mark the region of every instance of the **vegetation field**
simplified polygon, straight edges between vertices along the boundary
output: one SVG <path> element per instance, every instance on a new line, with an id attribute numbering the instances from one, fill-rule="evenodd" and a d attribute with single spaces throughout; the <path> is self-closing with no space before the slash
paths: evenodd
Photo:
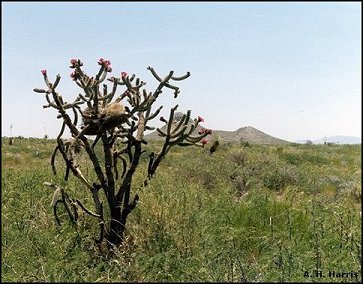
<path id="1" fill-rule="evenodd" d="M 56 162 L 58 174 L 53 176 L 50 165 L 50 156 L 56 142 L 52 140 L 36 139 L 16 139 L 11 147 L 7 138 L 2 138 L 2 165 L 2 227 L 1 282 L 144 282 L 342 282 L 361 282 L 362 247 L 361 242 L 361 145 L 306 145 L 262 146 L 245 143 L 221 144 L 217 151 L 211 155 L 203 148 L 173 148 L 161 165 L 152 181 L 144 188 L 135 187 L 140 197 L 140 202 L 129 218 L 127 235 L 124 247 L 113 256 L 109 255 L 103 246 L 96 245 L 97 229 L 96 219 L 83 214 L 76 225 L 70 222 L 64 210 L 60 215 L 61 227 L 56 226 L 51 206 L 53 191 L 42 184 L 47 180 L 61 185 L 73 196 L 83 200 L 88 207 L 93 209 L 89 191 L 74 177 L 70 175 L 69 182 L 64 182 L 64 167 L 60 159 Z M 150 142 L 135 178 L 135 185 L 141 184 L 145 176 L 147 152 L 154 147 L 160 147 L 159 142 Z M 91 167 L 80 158 L 82 172 L 89 176 L 93 175 Z"/>

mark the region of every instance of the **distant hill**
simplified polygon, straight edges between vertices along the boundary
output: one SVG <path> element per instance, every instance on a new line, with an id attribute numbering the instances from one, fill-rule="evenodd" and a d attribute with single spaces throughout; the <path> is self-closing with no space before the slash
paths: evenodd
<path id="1" fill-rule="evenodd" d="M 333 136 L 329 137 L 324 137 L 320 139 L 314 140 L 312 141 L 314 145 L 315 144 L 324 144 L 324 142 L 332 142 L 338 144 L 361 144 L 362 142 L 361 138 L 360 137 L 350 136 Z M 302 144 L 306 143 L 306 140 L 299 140 L 295 142 L 297 143 L 301 143 Z"/>
<path id="2" fill-rule="evenodd" d="M 289 144 L 290 142 L 280 139 L 276 138 L 250 126 L 242 127 L 234 131 L 212 130 L 213 134 L 219 136 L 221 141 L 228 142 L 248 142 L 252 144 L 276 144 L 280 145 Z M 157 131 L 152 132 L 152 133 L 145 135 L 145 138 L 149 140 L 159 140 L 163 139 L 159 136 Z M 194 136 L 201 127 L 202 126 L 198 126 L 197 130 L 196 130 Z M 166 126 L 162 126 L 161 130 L 165 130 Z M 179 114 L 177 117 L 181 117 Z M 192 122 L 192 120 L 189 121 Z"/>
<path id="3" fill-rule="evenodd" d="M 228 131 L 214 130 L 213 133 L 219 136 L 222 141 L 229 142 L 248 142 L 254 144 L 276 144 L 280 145 L 289 144 L 290 142 L 271 136 L 257 129 L 250 126 L 242 127 L 234 131 Z"/>

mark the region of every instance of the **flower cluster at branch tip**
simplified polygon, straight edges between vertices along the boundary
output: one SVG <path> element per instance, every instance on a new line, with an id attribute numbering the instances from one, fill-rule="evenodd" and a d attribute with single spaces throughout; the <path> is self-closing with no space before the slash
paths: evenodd
<path id="1" fill-rule="evenodd" d="M 98 62 L 99 65 L 104 66 L 107 72 L 112 72 L 111 62 L 108 60 L 106 60 L 102 58 L 100 58 Z"/>
<path id="2" fill-rule="evenodd" d="M 208 139 L 204 138 L 200 141 L 202 145 L 204 145 L 208 143 Z"/>
<path id="3" fill-rule="evenodd" d="M 199 135 L 204 134 L 212 134 L 212 130 L 210 129 L 201 128 L 198 132 L 198 134 L 201 134 Z"/>
<path id="4" fill-rule="evenodd" d="M 70 75 L 70 76 L 75 82 L 77 79 L 77 73 L 76 72 L 72 72 Z"/>
<path id="5" fill-rule="evenodd" d="M 123 94 L 125 96 L 129 97 L 130 99 L 131 92 L 129 90 L 125 90 Z"/>
<path id="6" fill-rule="evenodd" d="M 127 77 L 128 73 L 127 75 L 127 72 L 121 72 L 121 77 L 124 78 L 122 77 Z"/>
<path id="7" fill-rule="evenodd" d="M 198 122 L 204 122 L 204 119 L 202 117 L 198 116 Z"/>
<path id="8" fill-rule="evenodd" d="M 45 76 L 47 75 L 47 70 L 43 69 L 45 70 L 41 70 L 42 75 Z"/>
<path id="9" fill-rule="evenodd" d="M 78 66 L 83 66 L 83 63 L 78 59 L 74 59 L 74 58 L 70 60 L 70 64 L 71 64 L 70 68 L 74 68 Z"/>

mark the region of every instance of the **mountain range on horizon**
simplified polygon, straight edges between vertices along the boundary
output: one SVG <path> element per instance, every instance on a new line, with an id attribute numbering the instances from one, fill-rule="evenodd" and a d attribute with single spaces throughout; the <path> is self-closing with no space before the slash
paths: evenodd
<path id="1" fill-rule="evenodd" d="M 324 144 L 325 142 L 329 142 L 342 145 L 343 144 L 360 144 L 363 142 L 362 141 L 361 137 L 352 136 L 338 135 L 334 135 L 336 136 L 324 137 L 316 140 L 312 140 L 310 141 L 314 143 L 312 144 Z M 307 140 L 303 140 L 301 139 L 294 142 L 301 144 L 305 144 Z"/>
<path id="2" fill-rule="evenodd" d="M 246 126 L 238 129 L 234 131 L 218 130 L 212 130 L 214 136 L 218 136 L 222 142 L 248 142 L 253 144 L 268 145 L 284 145 L 292 143 L 305 144 L 309 139 L 303 140 L 301 139 L 294 142 L 287 141 L 279 138 L 274 137 L 263 132 L 251 126 Z M 316 140 L 312 140 L 313 144 L 324 144 L 324 142 L 330 142 L 341 145 L 348 144 L 361 144 L 362 142 L 360 137 L 353 136 L 335 135 L 337 136 L 324 137 Z M 156 131 L 146 135 L 146 138 L 153 140 L 161 140 L 161 138 Z M 200 129 L 198 127 L 197 131 Z"/>

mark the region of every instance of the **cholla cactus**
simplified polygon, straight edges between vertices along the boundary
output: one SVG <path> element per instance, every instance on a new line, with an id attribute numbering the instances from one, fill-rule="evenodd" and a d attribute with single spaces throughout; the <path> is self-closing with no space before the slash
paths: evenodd
<path id="1" fill-rule="evenodd" d="M 34 89 L 35 92 L 44 94 L 48 104 L 42 107 L 56 109 L 59 113 L 58 118 L 63 120 L 56 146 L 51 157 L 52 170 L 56 175 L 55 158 L 57 153 L 61 154 L 66 166 L 65 181 L 72 174 L 81 180 L 92 196 L 95 206 L 95 213 L 85 207 L 80 200 L 73 199 L 58 185 L 46 182 L 47 186 L 56 189 L 52 204 L 57 224 L 61 224 L 57 214 L 57 205 L 63 203 L 72 221 L 76 222 L 79 208 L 94 217 L 99 219 L 100 233 L 98 243 L 106 239 L 110 245 L 121 245 L 123 240 L 127 218 L 137 204 L 139 199 L 138 194 L 132 195 L 134 173 L 139 164 L 141 155 L 145 152 L 142 148 L 147 142 L 144 138 L 145 131 L 155 129 L 147 124 L 159 115 L 162 106 L 153 111 L 154 103 L 165 88 L 173 90 L 175 99 L 180 92 L 178 87 L 174 86 L 171 82 L 184 80 L 190 76 L 189 72 L 183 76 L 174 76 L 173 70 L 162 79 L 151 66 L 147 68 L 159 84 L 153 92 L 148 92 L 142 87 L 146 84 L 134 75 L 129 75 L 122 71 L 119 78 L 113 77 L 107 79 L 113 85 L 110 91 L 106 83 L 101 86 L 106 79 L 108 73 L 112 71 L 111 62 L 102 58 L 98 62 L 100 69 L 94 78 L 89 76 L 82 69 L 83 63 L 78 59 L 72 59 L 70 67 L 73 71 L 70 76 L 83 91 L 72 103 L 65 102 L 60 94 L 56 90 L 61 78 L 58 74 L 54 82 L 50 82 L 46 70 L 41 70 L 46 84 L 46 89 Z M 169 119 L 160 118 L 166 125 L 165 132 L 161 128 L 156 129 L 165 140 L 159 152 L 151 152 L 147 168 L 145 172 L 145 180 L 141 186 L 146 186 L 155 173 L 160 163 L 173 146 L 203 146 L 206 142 L 205 137 L 212 132 L 207 130 L 194 134 L 198 124 L 204 120 L 200 116 L 190 122 L 191 110 L 175 120 L 174 116 L 177 106 L 170 110 Z M 77 153 L 84 148 L 93 166 L 97 179 L 92 181 L 80 171 L 82 167 L 77 161 Z M 104 212 L 105 208 L 100 197 L 100 192 L 106 196 L 110 219 L 106 221 Z M 97 156 L 94 147 L 98 142 L 102 142 L 104 160 Z M 62 136 L 66 127 L 70 130 L 72 138 L 65 141 Z M 126 88 L 121 94 L 116 97 L 118 87 Z M 88 136 L 94 136 L 94 140 L 90 140 Z M 122 171 L 119 171 L 121 161 Z"/>

